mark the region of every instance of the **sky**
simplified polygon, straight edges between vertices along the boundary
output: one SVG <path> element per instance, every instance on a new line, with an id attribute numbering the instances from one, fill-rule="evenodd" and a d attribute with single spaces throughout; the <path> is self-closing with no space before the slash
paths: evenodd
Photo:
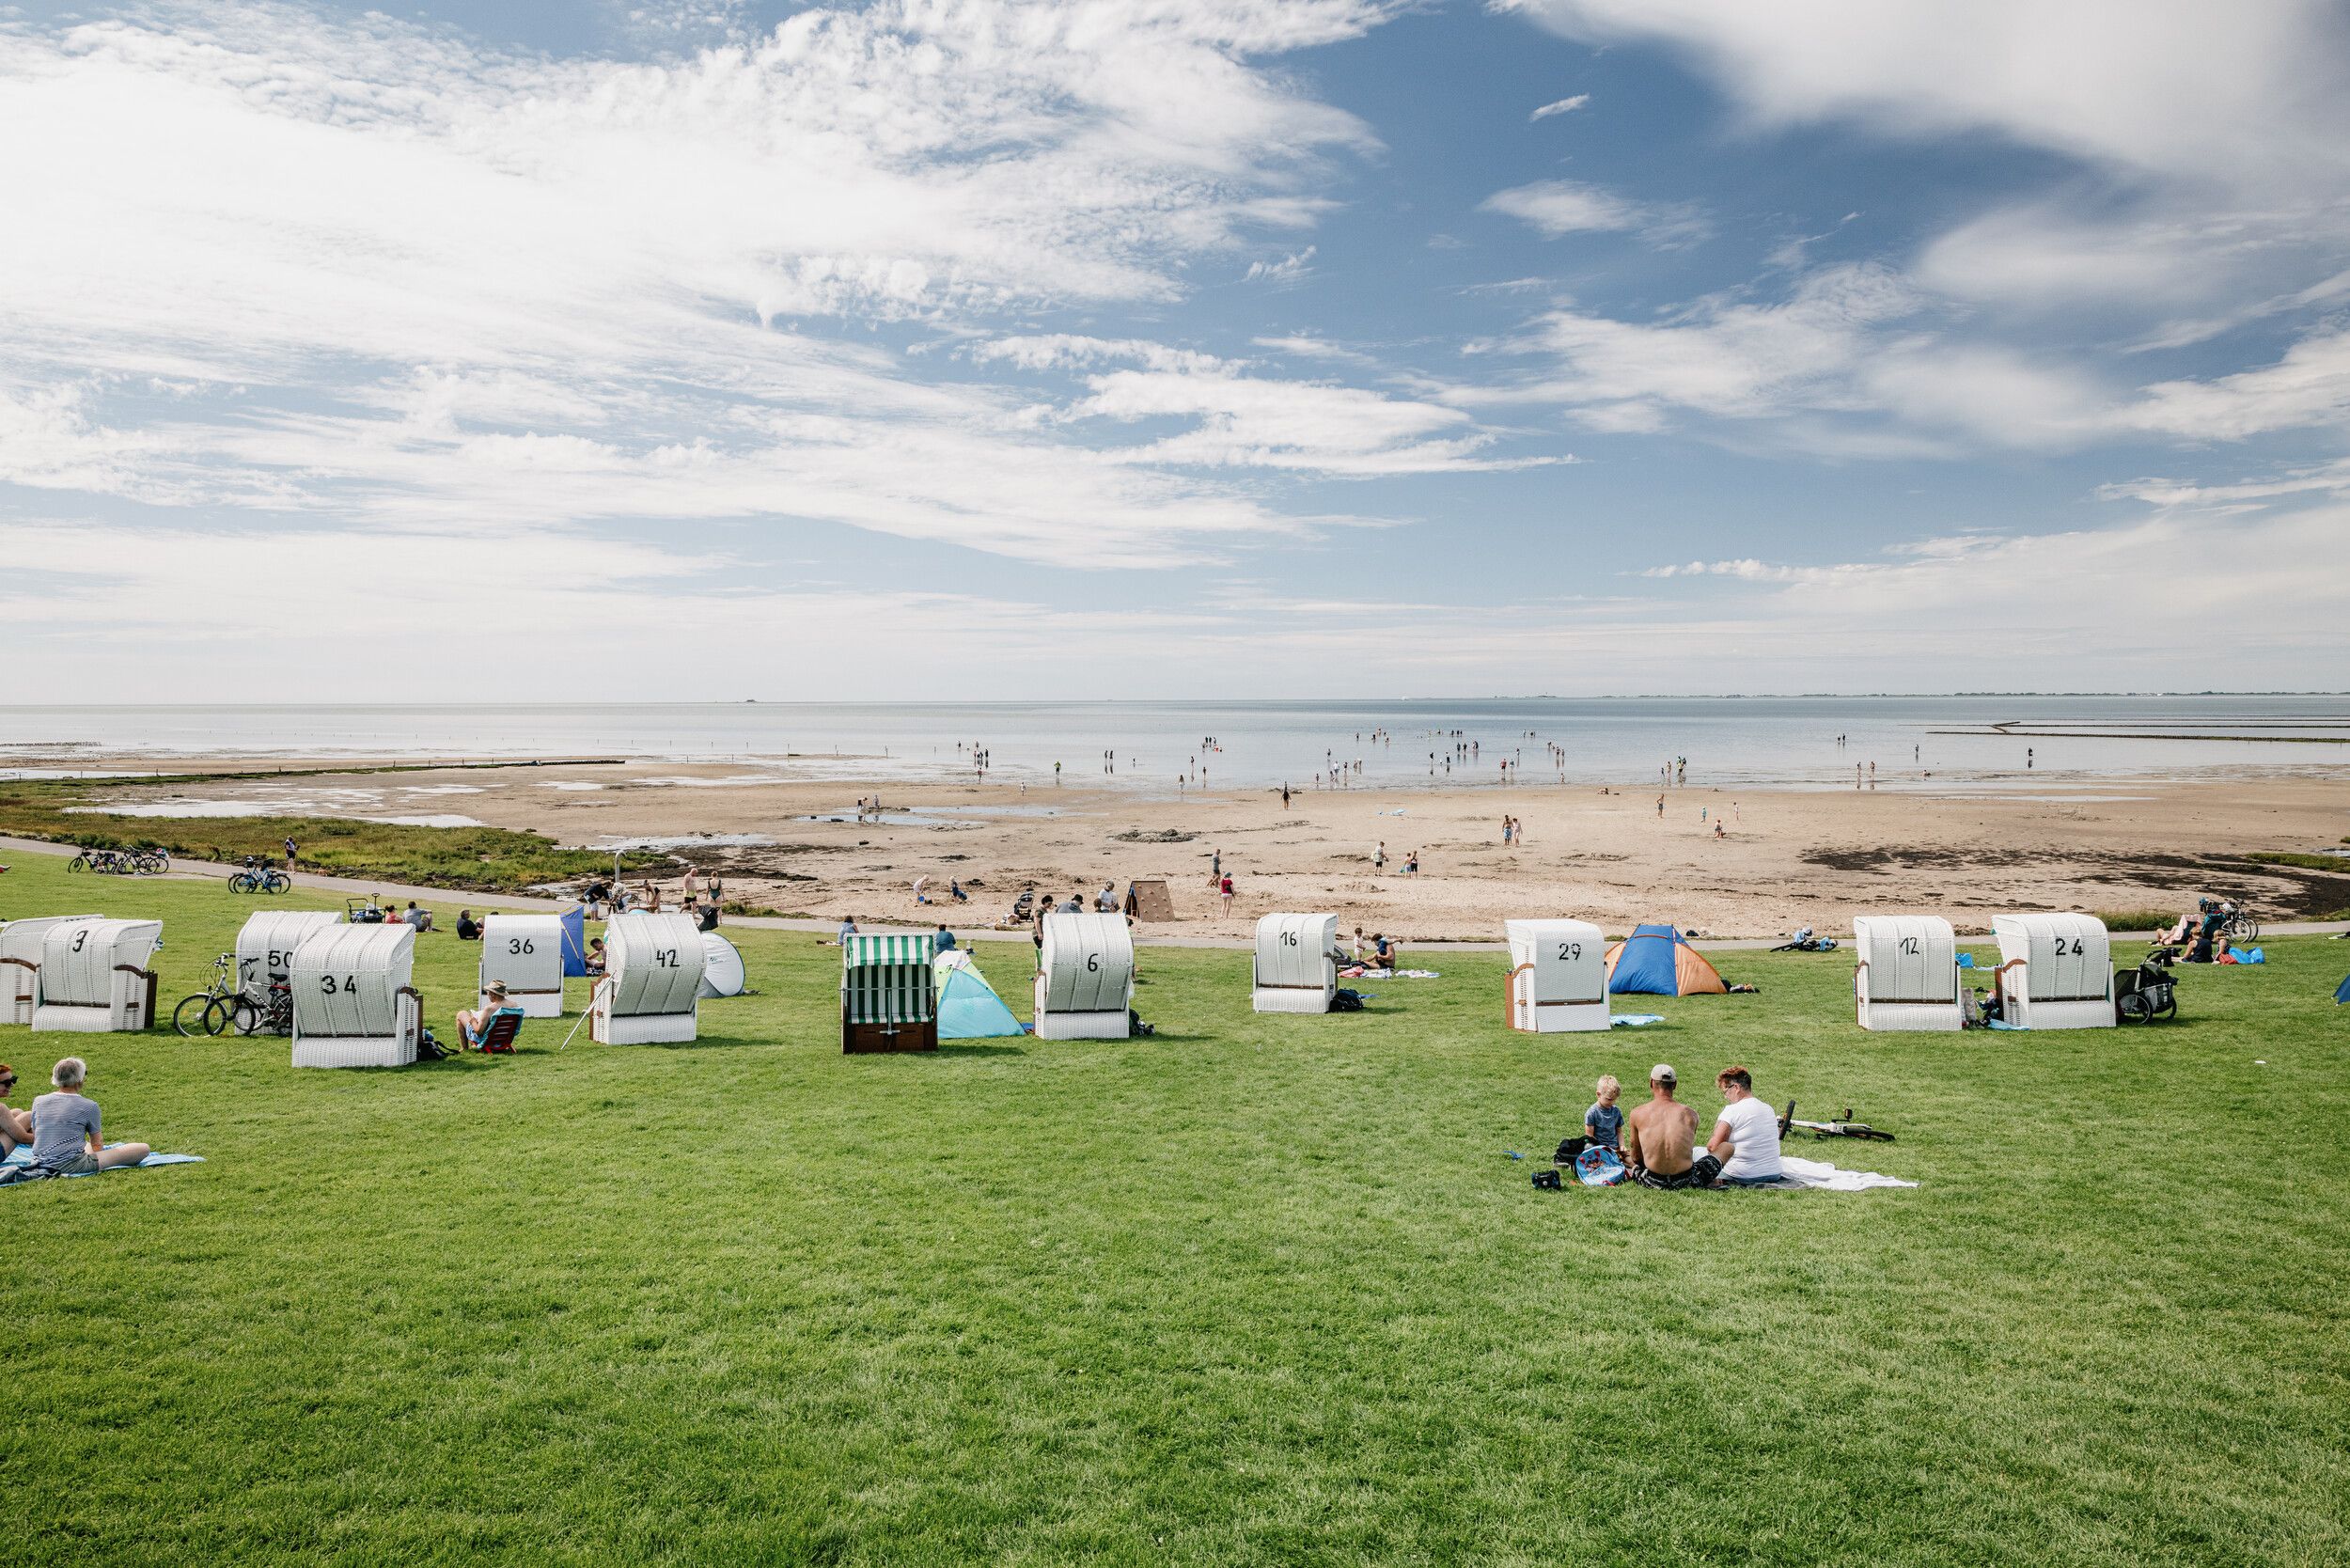
<path id="1" fill-rule="evenodd" d="M 395 13 L 331 1 L 70 7 L 0 1 L 0 702 L 1322 698 L 1839 691 L 2326 689 L 2350 687 L 2350 59 L 2343 8 L 2302 0 L 922 0 L 810 6 L 746 0 L 445 0 Z"/>

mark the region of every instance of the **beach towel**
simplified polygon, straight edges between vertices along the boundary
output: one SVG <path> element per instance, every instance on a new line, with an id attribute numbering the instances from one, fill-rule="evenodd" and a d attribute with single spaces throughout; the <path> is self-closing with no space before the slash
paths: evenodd
<path id="1" fill-rule="evenodd" d="M 1613 1015 L 1610 1019 L 1610 1027 L 1642 1027 L 1663 1022 L 1663 1015 L 1649 1013 L 1622 1013 Z"/>
<path id="2" fill-rule="evenodd" d="M 1830 1163 L 1791 1156 L 1781 1152 L 1782 1178 L 1777 1186 L 1782 1189 L 1815 1190 L 1853 1192 L 1884 1187 L 1915 1188 L 1919 1184 L 1873 1172 L 1841 1169 Z"/>
<path id="3" fill-rule="evenodd" d="M 1840 1192 L 1855 1192 L 1877 1188 L 1915 1188 L 1919 1184 L 1868 1171 L 1843 1170 L 1827 1162 L 1806 1159 L 1781 1152 L 1782 1176 L 1777 1183 L 1756 1184 L 1755 1190 L 1815 1190 Z M 1702 1146 L 1696 1146 L 1692 1153 L 1700 1155 L 1706 1152 Z"/>
<path id="4" fill-rule="evenodd" d="M 1987 1027 L 1994 1030 L 2024 1031 L 2028 1029 L 2028 1026 L 2011 1023 L 2002 1019 L 1992 1019 L 1987 1021 Z"/>
<path id="5" fill-rule="evenodd" d="M 2338 1006 L 2350 1002 L 2350 977 L 2345 977 L 2340 987 L 2336 991 L 2334 998 Z"/>
<path id="6" fill-rule="evenodd" d="M 1976 966 L 1974 957 L 1970 952 L 1960 952 L 1956 959 L 1956 966 L 1963 969 L 1970 969 Z"/>
<path id="7" fill-rule="evenodd" d="M 29 1146 L 20 1146 L 0 1162 L 0 1185 L 24 1184 L 32 1181 L 59 1179 L 55 1177 L 37 1177 L 17 1173 L 30 1171 L 32 1163 Z M 118 1169 L 145 1168 L 189 1163 L 203 1163 L 203 1157 L 181 1153 L 151 1152 L 136 1166 L 113 1168 Z M 97 1171 L 75 1173 L 79 1175 L 97 1175 Z"/>

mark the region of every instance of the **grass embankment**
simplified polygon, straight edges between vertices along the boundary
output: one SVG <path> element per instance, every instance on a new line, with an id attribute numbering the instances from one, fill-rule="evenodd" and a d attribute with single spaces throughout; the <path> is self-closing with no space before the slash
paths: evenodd
<path id="1" fill-rule="evenodd" d="M 105 848 L 161 847 L 176 857 L 236 864 L 250 854 L 283 860 L 283 841 L 290 836 L 299 844 L 300 867 L 337 876 L 371 878 L 418 886 L 509 892 L 612 870 L 610 854 L 563 848 L 541 835 L 490 827 L 436 827 L 315 817 L 164 818 L 108 816 L 67 809 L 105 803 L 110 792 L 102 783 L 75 781 L 0 782 L 0 834 Z M 623 869 L 631 872 L 665 870 L 671 864 L 666 855 L 634 853 L 622 855 Z M 240 775 L 140 779 L 139 785 L 199 783 Z"/>
<path id="2" fill-rule="evenodd" d="M 519 1056 L 381 1073 L 294 1073 L 284 1042 L 0 1035 L 29 1089 L 69 1049 L 89 1057 L 108 1128 L 211 1163 L 0 1191 L 10 1247 L 0 1293 L 15 1419 L 0 1425 L 0 1471 L 32 1558 L 77 1561 L 1199 1563 L 2333 1564 L 2350 1559 L 2350 1347 L 2339 1282 L 2350 1262 L 2344 1014 L 2329 1004 L 2350 944 L 2275 941 L 2266 967 L 2186 972 L 2177 1026 L 2085 1033 L 1867 1036 L 1851 1024 L 1849 956 L 1723 954 L 1762 996 L 1647 1002 L 1666 1024 L 1594 1037 L 1517 1037 L 1499 1027 L 1500 957 L 1448 954 L 1442 980 L 1384 983 L 1369 1014 L 1261 1018 L 1246 1011 L 1246 954 L 1146 949 L 1140 1007 L 1162 1032 L 1128 1043 L 988 1042 L 922 1058 L 839 1055 L 834 954 L 805 934 L 737 931 L 760 996 L 708 1004 L 694 1045 L 554 1050 L 571 1021 L 528 1025 Z M 1896 1128 L 1899 1144 L 1796 1146 L 1924 1184 L 1861 1195 L 1531 1190 L 1529 1168 L 1577 1120 L 1602 1070 L 1634 1082 L 1669 1059 L 1710 1118 L 1712 1074 L 1742 1059 L 1770 1096 Z M 211 885 L 101 884 L 108 911 L 166 918 L 166 1009 L 257 904 Z M 426 936 L 416 976 L 437 1018 L 470 993 L 478 949 Z M 0 886 L 11 914 L 89 904 L 92 883 L 22 863 Z M 1028 946 L 987 944 L 981 962 L 1022 1012 Z"/>

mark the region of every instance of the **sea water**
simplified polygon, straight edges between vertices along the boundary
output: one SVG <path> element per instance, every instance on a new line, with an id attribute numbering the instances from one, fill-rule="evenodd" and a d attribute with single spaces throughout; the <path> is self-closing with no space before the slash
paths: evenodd
<path id="1" fill-rule="evenodd" d="M 2282 774 L 2342 777 L 2350 760 L 2350 696 L 1745 698 L 1263 702 L 332 706 L 245 707 L 0 707 L 0 776 L 52 774 L 87 757 L 92 772 L 134 757 L 430 760 L 606 757 L 725 769 L 678 777 L 710 789 L 777 779 L 905 782 L 977 776 L 976 748 L 988 752 L 990 779 L 1030 784 L 1114 785 L 1169 794 L 1204 786 L 1216 791 L 1499 784 L 1505 759 L 1521 782 L 1656 787 L 1684 758 L 1690 786 L 1901 789 L 2005 794 L 2108 781 Z"/>

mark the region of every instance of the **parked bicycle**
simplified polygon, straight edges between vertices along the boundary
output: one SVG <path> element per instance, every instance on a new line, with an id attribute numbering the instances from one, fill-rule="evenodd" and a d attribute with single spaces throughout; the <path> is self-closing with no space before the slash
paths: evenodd
<path id="1" fill-rule="evenodd" d="M 240 1034 L 251 1034 L 261 1017 L 260 1010 L 239 987 L 234 953 L 222 953 L 215 961 L 212 976 L 206 990 L 183 997 L 173 1010 L 173 1027 L 181 1036 L 217 1036 L 233 1026 Z"/>
<path id="2" fill-rule="evenodd" d="M 169 855 L 159 848 L 149 847 L 136 850 L 97 849 L 83 848 L 68 865 L 68 871 L 86 871 L 120 874 L 159 874 L 168 870 Z"/>
<path id="3" fill-rule="evenodd" d="M 230 876 L 228 886 L 233 894 L 279 894 L 288 891 L 292 886 L 290 878 L 285 871 L 258 855 L 246 855 L 242 869 Z"/>

